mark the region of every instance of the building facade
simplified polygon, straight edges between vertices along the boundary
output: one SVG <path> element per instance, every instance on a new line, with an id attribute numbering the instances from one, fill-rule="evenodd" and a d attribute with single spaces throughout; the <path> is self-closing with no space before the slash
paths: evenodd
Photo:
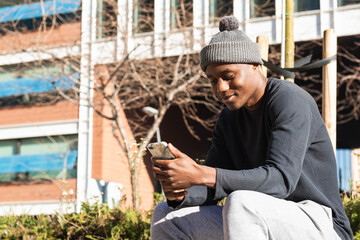
<path id="1" fill-rule="evenodd" d="M 2 58 L 0 70 L 0 106 L 0 165 L 2 170 L 0 174 L 0 214 L 16 214 L 27 213 L 31 214 L 80 211 L 82 202 L 106 202 L 111 206 L 122 204 L 126 206 L 131 206 L 131 188 L 129 168 L 121 149 L 113 136 L 111 122 L 94 113 L 89 103 L 93 95 L 90 85 L 94 80 L 93 71 L 94 66 L 90 47 L 92 39 L 90 26 L 82 23 L 81 18 L 89 20 L 90 7 L 77 0 L 51 1 L 35 1 L 9 1 L 0 3 L 0 54 Z M 149 209 L 153 206 L 153 198 L 154 186 L 144 164 L 140 169 L 139 190 L 142 208 Z M 80 102 L 74 103 L 57 97 L 56 89 L 67 93 L 76 88 L 81 99 Z"/>
<path id="2" fill-rule="evenodd" d="M 60 0 L 54 1 L 26 0 L 0 2 L 0 164 L 0 214 L 19 213 L 51 213 L 57 211 L 79 211 L 83 201 L 117 202 L 124 196 L 131 199 L 130 174 L 128 166 L 112 133 L 111 122 L 94 113 L 90 103 L 94 98 L 93 86 L 96 82 L 95 68 L 100 65 L 115 63 L 127 57 L 137 59 L 174 56 L 189 53 L 198 53 L 217 31 L 217 22 L 223 15 L 234 15 L 240 20 L 240 29 L 246 32 L 253 40 L 260 35 L 266 35 L 272 45 L 281 44 L 282 35 L 283 1 L 279 0 L 137 0 L 120 1 L 112 0 Z M 294 31 L 295 42 L 321 39 L 324 29 L 333 28 L 338 37 L 360 36 L 360 0 L 295 0 Z M 359 178 L 359 170 L 355 153 L 348 149 L 349 157 L 339 157 L 339 178 L 342 190 L 349 190 L 351 181 Z M 152 207 L 154 186 L 150 172 L 142 165 L 140 184 L 142 207 L 148 209 Z M 69 92 L 77 85 L 79 102 L 75 104 L 58 96 L 56 91 Z"/>

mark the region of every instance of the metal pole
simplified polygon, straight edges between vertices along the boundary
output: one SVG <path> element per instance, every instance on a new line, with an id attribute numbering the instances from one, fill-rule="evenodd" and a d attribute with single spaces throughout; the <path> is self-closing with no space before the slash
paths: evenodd
<path id="1" fill-rule="evenodd" d="M 286 18 L 285 25 L 285 66 L 286 68 L 290 68 L 294 67 L 294 53 L 295 49 L 294 38 L 293 15 L 294 11 L 294 0 L 286 0 L 286 7 L 285 20 Z M 294 82 L 294 79 L 290 78 L 286 78 L 286 80 Z"/>
<path id="2" fill-rule="evenodd" d="M 282 0 L 282 6 L 281 21 L 282 25 L 281 30 L 281 68 L 284 68 L 285 66 L 285 21 L 286 23 L 285 17 L 286 13 L 285 8 L 285 4 L 286 6 L 285 0 Z M 282 76 L 279 78 L 284 79 L 284 77 Z"/>
<path id="3" fill-rule="evenodd" d="M 161 142 L 160 130 L 159 127 L 156 129 L 156 132 L 157 142 Z M 157 120 L 158 116 L 158 114 L 155 114 L 154 116 L 155 122 Z"/>

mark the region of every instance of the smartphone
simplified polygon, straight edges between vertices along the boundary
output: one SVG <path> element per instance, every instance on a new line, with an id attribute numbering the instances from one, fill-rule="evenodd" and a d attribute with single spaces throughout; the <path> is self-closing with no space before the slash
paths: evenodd
<path id="1" fill-rule="evenodd" d="M 151 143 L 147 145 L 148 152 L 149 151 L 152 155 L 154 157 L 164 159 L 175 159 L 175 157 L 169 150 L 166 142 L 162 141 L 162 142 Z"/>

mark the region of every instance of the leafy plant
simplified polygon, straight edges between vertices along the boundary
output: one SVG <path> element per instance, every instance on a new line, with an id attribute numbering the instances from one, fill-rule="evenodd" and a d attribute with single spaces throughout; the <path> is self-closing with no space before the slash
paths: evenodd
<path id="1" fill-rule="evenodd" d="M 0 239 L 16 240 L 17 239 L 29 240 L 66 239 L 84 239 L 94 240 L 105 239 L 109 240 L 116 239 L 130 240 L 134 239 L 141 240 L 150 240 L 150 226 L 152 211 L 139 213 L 133 209 L 124 209 L 117 207 L 111 209 L 105 204 L 95 204 L 83 203 L 80 213 L 45 215 L 41 215 L 33 216 L 26 214 L 19 216 L 4 216 L 0 217 Z M 354 240 L 360 240 L 360 196 L 355 196 L 349 197 L 345 196 L 343 199 L 345 210 L 350 222 L 354 235 Z M 157 204 L 165 200 L 163 194 L 155 194 L 155 202 Z"/>
<path id="2" fill-rule="evenodd" d="M 359 193 L 357 196 L 349 197 L 344 197 L 343 204 L 344 202 L 344 207 L 348 218 L 350 222 L 350 225 L 354 234 L 354 240 L 360 240 L 360 198 Z"/>
<path id="3" fill-rule="evenodd" d="M 37 239 L 109 239 L 134 239 L 145 240 L 150 239 L 150 222 L 151 214 L 148 212 L 140 213 L 132 209 L 122 209 L 118 207 L 111 209 L 105 204 L 92 204 L 84 203 L 80 213 L 75 213 L 62 215 L 58 214 L 54 215 L 42 215 L 32 216 L 28 215 L 14 216 L 8 216 L 0 217 L 0 239 L 24 239 L 28 240 Z"/>

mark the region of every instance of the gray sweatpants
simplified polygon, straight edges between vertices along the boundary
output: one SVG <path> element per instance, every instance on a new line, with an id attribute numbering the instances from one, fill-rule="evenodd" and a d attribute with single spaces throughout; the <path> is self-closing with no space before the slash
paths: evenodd
<path id="1" fill-rule="evenodd" d="M 255 240 L 261 240 L 265 239 L 274 240 L 308 240 L 312 239 L 317 240 L 340 240 L 333 228 L 331 209 L 309 200 L 304 201 L 297 203 L 276 198 L 262 193 L 251 191 L 234 191 L 227 199 L 224 207 L 220 206 L 204 206 L 188 207 L 177 210 L 173 210 L 167 206 L 165 202 L 160 204 L 154 209 L 151 226 L 151 240 L 174 239 L 185 239 L 204 240 L 208 239 Z"/>

